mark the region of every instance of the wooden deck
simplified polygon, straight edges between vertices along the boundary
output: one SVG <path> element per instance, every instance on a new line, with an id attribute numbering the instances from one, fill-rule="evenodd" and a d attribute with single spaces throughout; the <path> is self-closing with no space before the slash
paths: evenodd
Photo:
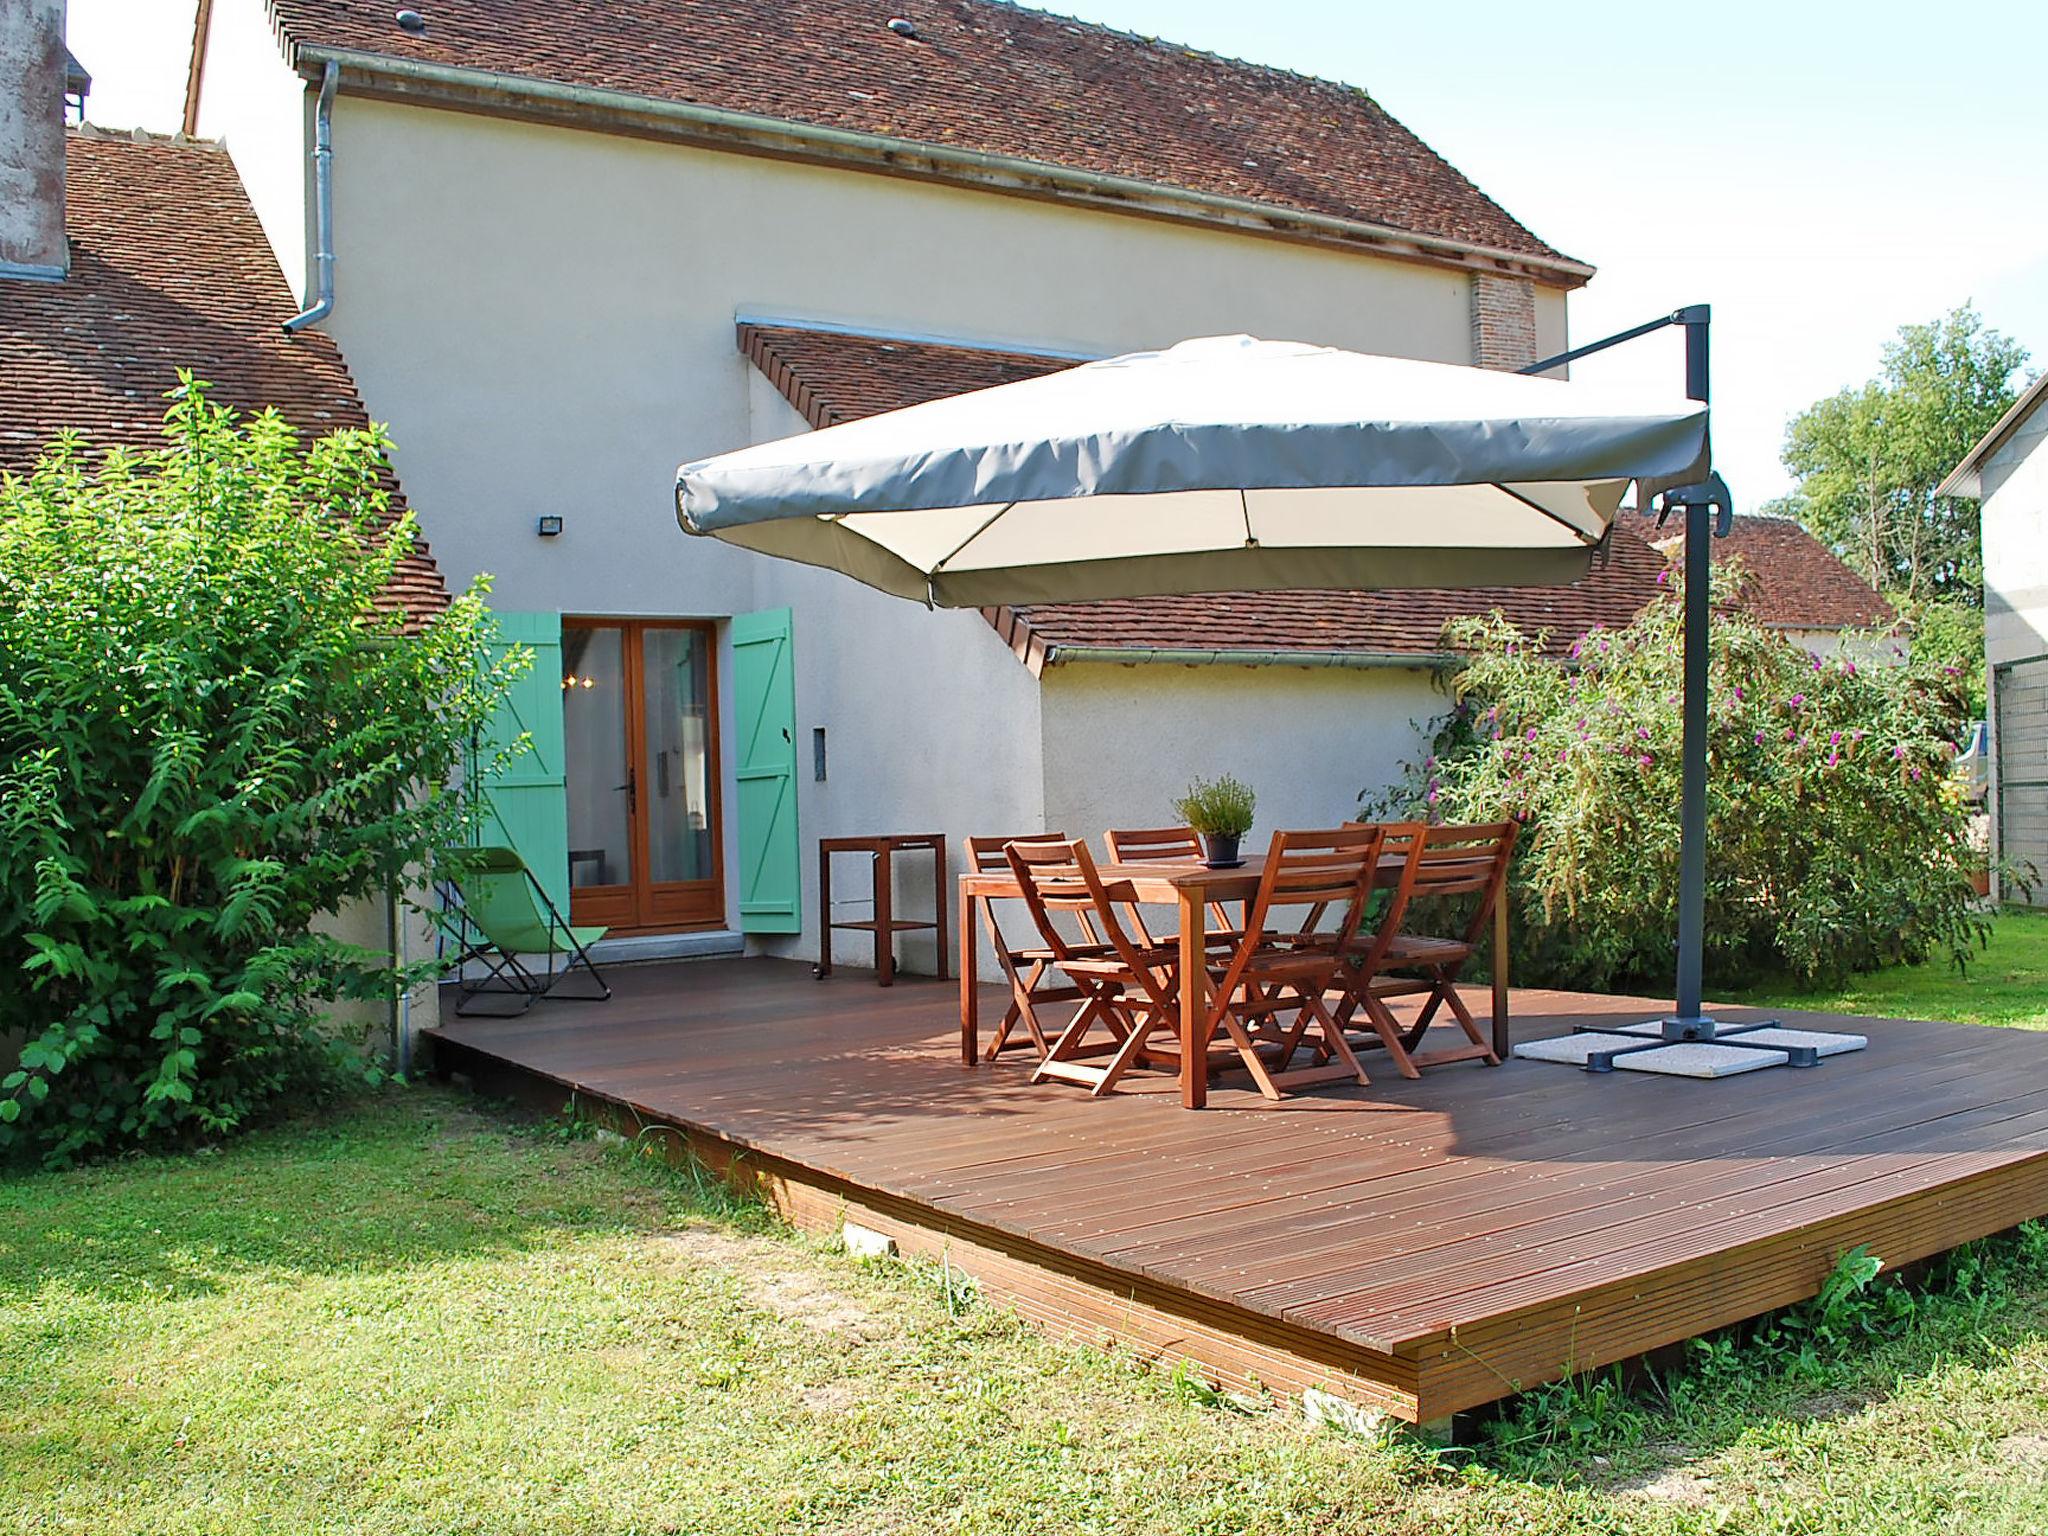
<path id="1" fill-rule="evenodd" d="M 1457 1066 L 1269 1103 L 1224 1078 L 1201 1114 L 1180 1109 L 1171 1079 L 1140 1073 L 1132 1091 L 1097 1101 L 1061 1084 L 1030 1085 L 1022 1061 L 972 1069 L 959 1065 L 954 990 L 907 977 L 886 992 L 852 969 L 819 983 L 797 962 L 735 960 L 615 969 L 610 1004 L 543 1003 L 519 1021 L 450 1018 L 435 1034 L 437 1062 L 496 1090 L 524 1087 L 559 1101 L 563 1087 L 624 1123 L 667 1125 L 712 1165 L 743 1170 L 798 1224 L 826 1230 L 847 1219 L 889 1234 L 907 1251 L 945 1254 L 993 1295 L 1054 1330 L 1195 1362 L 1228 1384 L 1296 1391 L 1315 1385 L 1427 1422 L 1563 1374 L 1641 1353 L 1809 1296 L 1841 1251 L 1861 1243 L 1896 1265 L 2048 1213 L 2048 1037 L 2016 1031 L 1899 1021 L 1803 1019 L 1869 1034 L 1867 1052 L 1715 1082 L 1586 1073 L 1541 1063 Z M 1654 1003 L 1521 990 L 1513 995 L 1516 1038 L 1561 1032 L 1591 1015 L 1655 1015 Z"/>

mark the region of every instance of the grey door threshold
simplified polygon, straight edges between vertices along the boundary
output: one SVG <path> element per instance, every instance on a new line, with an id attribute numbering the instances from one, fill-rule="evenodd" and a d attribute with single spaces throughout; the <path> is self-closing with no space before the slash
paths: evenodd
<path id="1" fill-rule="evenodd" d="M 599 965 L 661 960 L 713 958 L 739 956 L 745 952 L 744 936 L 735 931 L 721 929 L 662 934 L 632 935 L 605 938 L 589 946 L 592 957 Z"/>

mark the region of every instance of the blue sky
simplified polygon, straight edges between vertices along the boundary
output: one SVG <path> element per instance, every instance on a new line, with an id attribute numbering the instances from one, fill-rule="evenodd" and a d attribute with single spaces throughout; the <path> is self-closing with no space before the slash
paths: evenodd
<path id="1" fill-rule="evenodd" d="M 1716 458 L 1745 506 L 1789 488 L 1777 455 L 1787 417 L 1814 399 L 1869 376 L 1894 330 L 1968 300 L 2048 366 L 2048 120 L 2036 103 L 2048 51 L 2048 3 L 1846 5 L 1807 0 L 1689 6 L 1585 0 L 1569 9 L 1473 0 L 1458 5 L 1290 0 L 1067 0 L 1053 9 L 1229 55 L 1358 84 L 1543 238 L 1601 272 L 1571 303 L 1574 340 L 1592 339 L 1691 301 L 1714 305 Z M 176 127 L 192 0 L 70 0 L 73 47 L 96 76 L 91 116 L 110 126 Z M 1671 387 L 1679 378 L 1676 343 L 1649 339 L 1580 366 L 1579 375 Z"/>

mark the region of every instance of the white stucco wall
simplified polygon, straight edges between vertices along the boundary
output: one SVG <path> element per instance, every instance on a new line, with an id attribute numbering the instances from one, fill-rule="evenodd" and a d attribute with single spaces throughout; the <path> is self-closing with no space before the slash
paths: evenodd
<path id="1" fill-rule="evenodd" d="M 1278 829 L 1331 827 L 1358 815 L 1360 790 L 1383 791 L 1426 750 L 1429 728 L 1450 706 L 1428 672 L 1422 670 L 1083 664 L 1050 666 L 1042 679 L 1047 824 L 1093 840 L 1109 828 L 1173 825 L 1172 804 L 1193 777 L 1230 773 L 1251 785 L 1258 797 L 1254 847 Z"/>
<path id="2" fill-rule="evenodd" d="M 734 348 L 734 315 L 758 311 L 960 337 L 1107 352 L 1240 329 L 1455 360 L 1469 350 L 1469 289 L 1461 274 L 903 181 L 342 97 L 336 111 L 337 335 L 374 413 L 395 423 L 400 472 L 452 582 L 491 570 L 499 606 L 585 613 L 721 615 L 788 603 L 797 610 L 800 818 L 806 852 L 818 836 L 895 829 L 966 833 L 1044 824 L 1036 688 L 978 615 L 932 615 L 839 578 L 687 538 L 675 527 L 670 490 L 678 461 L 799 429 L 803 423 Z M 828 729 L 829 778 L 810 781 L 811 730 Z M 542 542 L 531 531 L 543 511 L 565 516 L 564 536 Z M 930 900 L 921 869 L 905 876 L 906 911 Z M 812 955 L 810 932 L 777 948 Z M 911 941 L 905 959 L 923 965 L 928 946 Z M 816 910 L 806 857 L 806 913 Z"/>
<path id="3" fill-rule="evenodd" d="M 1245 848 L 1261 851 L 1275 830 L 1333 827 L 1360 815 L 1359 793 L 1389 789 L 1426 749 L 1431 724 L 1449 708 L 1429 673 L 1423 670 L 1078 664 L 1049 666 L 1041 679 L 1046 827 L 1088 839 L 1100 854 L 1107 829 L 1174 826 L 1173 804 L 1192 778 L 1232 774 L 1254 788 L 1257 820 Z M 1147 914 L 1159 932 L 1172 928 L 1171 913 Z"/>
<path id="4" fill-rule="evenodd" d="M 1908 636 L 1861 629 L 1803 628 L 1779 625 L 1778 631 L 1787 641 L 1818 657 L 1827 658 L 1842 655 L 1859 664 L 1902 664 L 1910 648 Z"/>
<path id="5" fill-rule="evenodd" d="M 1982 468 L 1982 547 L 1985 577 L 1986 639 L 1987 660 L 1992 664 L 2048 653 L 2048 408 L 2038 409 Z"/>
<path id="6" fill-rule="evenodd" d="M 936 611 L 874 591 L 834 572 L 766 561 L 756 589 L 762 605 L 789 604 L 795 611 L 797 759 L 806 931 L 800 938 L 755 941 L 765 951 L 814 958 L 818 949 L 809 916 L 817 911 L 815 847 L 819 837 L 936 832 L 947 834 L 953 871 L 964 868 L 965 836 L 1039 829 L 1045 826 L 1038 685 L 977 611 Z M 752 440 L 763 441 L 807 430 L 806 423 L 756 369 L 751 390 Z M 896 895 L 900 917 L 925 917 L 933 906 L 929 856 L 908 854 L 897 866 Z M 865 919 L 871 909 L 866 861 L 842 855 L 834 869 L 835 916 Z M 916 933 L 899 941 L 898 958 L 913 970 L 929 970 L 934 958 L 930 936 Z M 864 933 L 837 935 L 837 959 L 864 967 L 873 951 Z M 813 732 L 826 729 L 828 773 L 822 784 L 813 777 Z"/>
<path id="7" fill-rule="evenodd" d="M 1538 358 L 1557 355 L 1572 346 L 1568 324 L 1568 295 L 1560 289 L 1538 286 L 1534 289 L 1537 347 Z M 1570 369 L 1553 370 L 1553 376 L 1568 376 Z"/>
<path id="8" fill-rule="evenodd" d="M 315 922 L 318 930 L 336 939 L 369 950 L 386 951 L 391 939 L 392 904 L 382 895 L 350 903 Z M 391 1005 L 388 1001 L 337 1000 L 330 1007 L 327 1026 L 334 1035 L 382 1060 L 391 1045 Z M 415 908 L 432 901 L 431 893 L 420 887 L 399 903 L 397 961 L 403 965 L 415 964 L 434 954 L 438 935 L 432 922 Z M 414 985 L 401 999 L 398 1022 L 405 1040 L 401 1048 L 408 1059 L 421 1031 L 432 1028 L 438 1020 L 438 990 L 431 981 Z"/>
<path id="9" fill-rule="evenodd" d="M 207 35 L 197 128 L 200 137 L 221 139 L 226 145 L 286 280 L 303 297 L 310 280 L 311 220 L 309 167 L 311 99 L 304 81 L 286 64 L 276 35 L 261 6 L 235 3 L 214 5 Z"/>
<path id="10" fill-rule="evenodd" d="M 338 306 L 330 324 L 374 412 L 394 422 L 400 472 L 452 580 L 490 569 L 503 605 L 590 612 L 719 614 L 761 605 L 752 585 L 764 561 L 677 533 L 670 496 L 677 462 L 747 442 L 748 363 L 735 351 L 734 314 L 744 310 L 822 317 L 879 328 L 1116 351 L 1233 329 L 1332 341 L 1369 350 L 1462 361 L 1469 354 L 1469 287 L 1462 274 L 1033 201 L 342 96 L 334 118 Z M 538 513 L 565 515 L 566 535 L 545 544 L 531 533 Z"/>

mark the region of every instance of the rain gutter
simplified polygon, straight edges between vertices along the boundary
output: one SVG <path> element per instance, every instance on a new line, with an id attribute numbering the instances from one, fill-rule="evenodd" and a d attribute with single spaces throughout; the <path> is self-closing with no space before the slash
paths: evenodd
<path id="1" fill-rule="evenodd" d="M 339 67 L 348 78 L 373 92 L 550 119 L 599 118 L 611 124 L 784 157 L 838 163 L 1024 193 L 1056 194 L 1134 213 L 1182 219 L 1349 247 L 1365 247 L 1396 258 L 1521 275 L 1568 288 L 1580 287 L 1594 275 L 1593 266 L 1561 257 L 1541 257 L 1380 224 L 982 151 L 904 139 L 596 87 L 585 87 L 367 52 L 301 43 L 292 55 L 298 68 Z"/>
<path id="2" fill-rule="evenodd" d="M 1056 645 L 1046 646 L 1045 667 L 1079 663 L 1247 667 L 1282 666 L 1318 669 L 1371 670 L 1426 670 L 1460 663 L 1465 659 L 1452 653 L 1400 653 L 1369 651 L 1201 649 Z"/>

